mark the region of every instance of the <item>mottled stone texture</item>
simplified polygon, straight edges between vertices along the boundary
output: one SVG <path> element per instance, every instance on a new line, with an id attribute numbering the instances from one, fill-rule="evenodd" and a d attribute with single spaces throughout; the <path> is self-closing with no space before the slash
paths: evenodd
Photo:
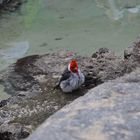
<path id="1" fill-rule="evenodd" d="M 29 56 L 19 59 L 16 63 L 12 65 L 4 71 L 0 73 L 0 84 L 4 86 L 4 91 L 13 96 L 5 100 L 0 100 L 0 140 L 1 140 L 3 136 L 3 140 L 17 140 L 19 136 L 25 137 L 29 135 L 34 129 L 44 121 L 51 115 L 67 104 L 71 103 L 75 99 L 87 93 L 88 90 L 97 86 L 107 81 L 115 79 L 133 71 L 138 67 L 140 67 L 140 60 L 139 62 L 140 54 L 140 41 L 137 41 L 132 47 L 129 51 L 125 51 L 125 58 L 117 56 L 111 51 L 107 49 L 103 48 L 100 49 L 91 56 L 93 57 L 88 57 L 80 56 L 72 52 L 68 51 L 61 50 L 57 52 L 51 54 L 39 55 L 35 55 Z M 85 75 L 86 79 L 85 83 L 80 88 L 80 89 L 70 94 L 65 94 L 59 89 L 54 88 L 57 84 L 60 78 L 63 71 L 66 67 L 71 59 L 78 59 L 79 66 Z M 94 111 L 93 113 L 99 117 L 98 114 L 105 112 L 105 108 Z M 107 99 L 109 95 L 105 94 L 105 100 L 101 103 L 105 105 L 111 99 Z M 87 112 L 84 114 L 87 118 L 83 118 L 88 122 L 88 114 L 91 114 L 92 110 L 88 109 L 90 113 Z M 133 82 L 137 81 L 139 77 L 133 77 Z M 110 88 L 112 87 L 106 87 L 112 85 L 108 85 L 105 87 Z M 109 107 L 113 104 L 108 104 Z M 107 126 L 108 130 L 111 127 Z M 100 97 L 96 96 L 95 99 Z M 120 83 L 120 89 L 122 86 Z M 103 90 L 100 94 L 105 91 L 102 89 Z M 75 131 L 73 128 L 71 131 Z M 87 107 L 86 103 L 84 106 Z M 134 86 L 133 90 L 136 88 Z"/>
<path id="2" fill-rule="evenodd" d="M 8 11 L 12 12 L 19 8 L 22 3 L 26 1 L 27 0 L 0 0 L 0 12 L 3 11 Z"/>
<path id="3" fill-rule="evenodd" d="M 136 71 L 119 79 L 105 83 L 91 90 L 84 96 L 77 99 L 69 105 L 66 106 L 56 113 L 43 123 L 43 125 L 39 127 L 33 135 L 28 138 L 28 140 L 140 140 L 140 69 L 137 69 Z"/>

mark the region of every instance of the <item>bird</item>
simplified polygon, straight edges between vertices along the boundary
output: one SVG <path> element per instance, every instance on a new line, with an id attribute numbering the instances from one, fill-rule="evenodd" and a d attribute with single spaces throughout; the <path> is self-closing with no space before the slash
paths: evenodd
<path id="1" fill-rule="evenodd" d="M 67 67 L 62 74 L 62 75 L 59 81 L 59 86 L 61 90 L 65 93 L 70 93 L 79 88 L 80 88 L 81 85 L 84 84 L 85 80 L 85 76 L 84 75 L 81 71 L 78 66 L 78 64 L 77 60 L 73 59 L 75 60 L 71 60 L 68 65 Z"/>

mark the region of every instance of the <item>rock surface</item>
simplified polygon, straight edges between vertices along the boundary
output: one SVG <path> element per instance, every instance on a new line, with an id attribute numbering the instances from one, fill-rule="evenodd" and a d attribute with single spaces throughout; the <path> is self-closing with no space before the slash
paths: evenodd
<path id="1" fill-rule="evenodd" d="M 8 11 L 12 12 L 19 8 L 19 7 L 22 3 L 26 1 L 27 0 L 0 0 L 0 10 Z"/>
<path id="2" fill-rule="evenodd" d="M 140 140 L 140 69 L 137 69 L 137 71 L 133 72 L 129 75 L 127 75 L 119 79 L 108 82 L 96 87 L 88 92 L 87 94 L 77 99 L 71 104 L 66 106 L 46 120 L 40 128 L 38 128 L 34 134 L 27 139 L 30 140 L 86 140 Z"/>
<path id="3" fill-rule="evenodd" d="M 129 52 L 129 56 L 127 56 L 127 51 L 125 51 L 125 57 L 124 59 L 115 55 L 114 53 L 107 49 L 102 48 L 98 51 L 91 56 L 93 57 L 88 57 L 80 56 L 72 52 L 66 51 L 60 51 L 56 53 L 48 54 L 40 56 L 38 55 L 28 56 L 24 58 L 20 59 L 14 64 L 10 66 L 7 70 L 0 73 L 0 83 L 5 87 L 5 91 L 12 96 L 6 100 L 2 100 L 0 103 L 1 110 L 0 111 L 0 137 L 4 136 L 3 140 L 7 140 L 4 135 L 8 133 L 8 140 L 15 140 L 18 139 L 19 135 L 21 136 L 30 134 L 34 129 L 51 115 L 67 104 L 71 103 L 75 99 L 87 93 L 89 89 L 94 87 L 109 80 L 115 79 L 127 73 L 130 73 L 138 67 L 140 67 L 140 41 L 137 41 Z M 80 66 L 86 77 L 86 81 L 84 85 L 77 91 L 72 94 L 64 94 L 60 89 L 53 89 L 58 82 L 61 74 L 67 65 L 69 61 L 74 58 L 78 60 Z M 14 128 L 14 132 L 12 128 Z"/>

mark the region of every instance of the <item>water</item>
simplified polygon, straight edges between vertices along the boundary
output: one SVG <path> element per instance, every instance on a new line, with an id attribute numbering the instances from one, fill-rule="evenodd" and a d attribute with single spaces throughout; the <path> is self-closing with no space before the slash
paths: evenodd
<path id="1" fill-rule="evenodd" d="M 140 0 L 125 0 L 121 2 L 120 0 L 28 0 L 27 4 L 23 6 L 21 11 L 14 13 L 5 15 L 1 17 L 0 24 L 0 70 L 4 69 L 10 64 L 14 62 L 19 58 L 27 55 L 36 54 L 42 54 L 54 51 L 61 49 L 66 49 L 77 52 L 83 55 L 90 55 L 99 48 L 104 47 L 110 48 L 119 54 L 135 40 L 140 34 Z"/>
<path id="2" fill-rule="evenodd" d="M 29 0 L 28 2 L 22 9 L 22 15 L 16 14 L 9 15 L 0 21 L 1 25 L 0 32 L 3 32 L 0 35 L 0 48 L 4 48 L 9 47 L 5 44 L 16 42 L 29 42 L 30 47 L 26 54 L 27 55 L 41 53 L 45 53 L 59 49 L 67 49 L 79 52 L 81 54 L 92 54 L 96 50 L 101 47 L 107 47 L 113 49 L 119 53 L 125 48 L 129 46 L 137 37 L 140 33 L 140 1 L 138 5 L 133 5 L 134 7 L 127 8 L 123 8 L 114 1 L 116 0 L 109 0 L 105 2 L 104 0 L 88 0 L 84 1 L 74 0 Z M 133 4 L 137 4 L 135 0 L 134 0 Z M 57 38 L 61 38 L 58 41 Z M 132 6 L 131 1 L 130 6 Z"/>

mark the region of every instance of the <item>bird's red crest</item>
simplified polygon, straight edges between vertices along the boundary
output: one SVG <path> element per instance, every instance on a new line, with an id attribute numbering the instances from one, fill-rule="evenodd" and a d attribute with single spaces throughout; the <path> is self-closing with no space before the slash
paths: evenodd
<path id="1" fill-rule="evenodd" d="M 78 71 L 78 64 L 76 60 L 72 60 L 70 63 L 70 70 L 73 72 L 77 73 Z"/>

